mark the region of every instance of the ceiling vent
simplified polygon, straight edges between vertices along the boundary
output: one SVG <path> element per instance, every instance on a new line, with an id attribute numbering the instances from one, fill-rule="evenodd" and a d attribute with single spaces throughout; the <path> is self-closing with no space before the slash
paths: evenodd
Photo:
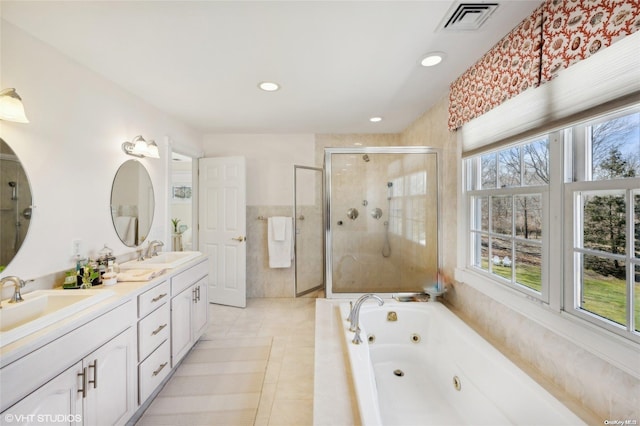
<path id="1" fill-rule="evenodd" d="M 442 22 L 441 29 L 449 31 L 472 31 L 480 29 L 481 27 L 498 7 L 498 3 L 459 3 L 452 6 Z"/>

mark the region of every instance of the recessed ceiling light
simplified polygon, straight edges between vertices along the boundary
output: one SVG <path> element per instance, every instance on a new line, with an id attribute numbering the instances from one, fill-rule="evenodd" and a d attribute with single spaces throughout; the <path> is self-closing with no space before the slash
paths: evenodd
<path id="1" fill-rule="evenodd" d="M 372 117 L 368 120 L 371 122 L 375 123 L 380 122 L 382 121 L 382 117 L 376 116 L 374 117 Z"/>
<path id="2" fill-rule="evenodd" d="M 270 92 L 279 90 L 280 89 L 280 85 L 274 82 L 265 81 L 258 83 L 258 86 L 261 90 Z"/>
<path id="3" fill-rule="evenodd" d="M 431 52 L 427 54 L 426 54 L 421 61 L 421 65 L 427 67 L 434 66 L 442 62 L 446 55 L 444 52 Z"/>

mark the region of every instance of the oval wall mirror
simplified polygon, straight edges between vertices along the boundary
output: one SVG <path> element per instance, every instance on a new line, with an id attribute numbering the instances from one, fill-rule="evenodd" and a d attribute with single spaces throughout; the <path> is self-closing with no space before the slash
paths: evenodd
<path id="1" fill-rule="evenodd" d="M 148 172 L 144 166 L 136 160 L 128 160 L 121 165 L 117 171 L 113 182 L 111 194 L 111 212 L 114 228 L 121 241 L 128 247 L 134 247 L 143 243 L 147 237 L 152 224 L 155 205 L 153 186 Z"/>
<path id="2" fill-rule="evenodd" d="M 32 191 L 26 173 L 20 161 L 13 151 L 4 140 L 0 137 L 0 267 L 0 273 L 8 265 L 18 252 L 24 241 L 31 222 L 32 208 Z"/>

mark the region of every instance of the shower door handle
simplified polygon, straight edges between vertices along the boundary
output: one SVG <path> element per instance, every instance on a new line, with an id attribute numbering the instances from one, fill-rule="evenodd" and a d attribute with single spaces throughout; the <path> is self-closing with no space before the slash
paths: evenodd
<path id="1" fill-rule="evenodd" d="M 246 241 L 246 237 L 244 236 L 238 236 L 240 237 L 230 238 L 233 240 L 240 242 Z"/>

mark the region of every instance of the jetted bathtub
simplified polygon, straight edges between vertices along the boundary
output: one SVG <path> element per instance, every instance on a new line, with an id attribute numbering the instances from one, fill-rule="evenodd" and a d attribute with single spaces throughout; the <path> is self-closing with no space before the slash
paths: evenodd
<path id="1" fill-rule="evenodd" d="M 360 415 L 363 425 L 421 425 L 584 425 L 583 421 L 440 303 L 402 302 L 387 299 L 382 307 L 370 299 L 362 304 L 360 312 L 360 326 L 363 343 L 359 345 L 352 344 L 354 333 L 348 330 L 349 304 L 341 304 L 340 313 L 344 321 L 344 335 L 349 355 Z"/>

